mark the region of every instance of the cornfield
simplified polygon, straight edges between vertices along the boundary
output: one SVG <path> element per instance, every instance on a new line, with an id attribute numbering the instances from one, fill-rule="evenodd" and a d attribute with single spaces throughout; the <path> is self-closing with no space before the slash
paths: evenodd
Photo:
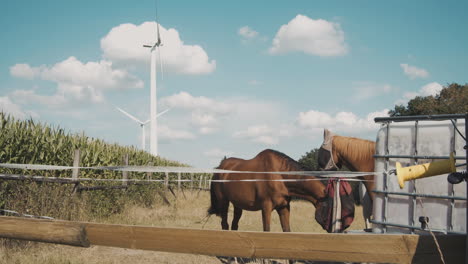
<path id="1" fill-rule="evenodd" d="M 123 147 L 116 144 L 109 144 L 101 140 L 88 137 L 83 133 L 79 134 L 71 134 L 58 127 L 54 127 L 31 120 L 16 120 L 10 116 L 0 112 L 0 163 L 37 164 L 71 166 L 73 162 L 73 154 L 76 149 L 81 150 L 80 166 L 88 167 L 97 166 L 115 166 L 122 165 L 123 155 L 128 154 L 129 165 L 183 166 L 187 165 L 157 157 L 133 147 Z M 54 183 L 38 183 L 26 181 L 6 181 L 0 179 L 0 208 L 36 215 L 46 215 L 64 219 L 87 220 L 91 217 L 104 217 L 117 212 L 121 212 L 125 204 L 131 203 L 151 206 L 155 189 L 161 187 L 156 184 L 144 186 L 130 186 L 125 190 L 105 190 L 73 194 L 73 185 L 65 185 Z M 71 171 L 41 171 L 0 168 L 0 173 L 30 175 L 37 175 L 49 177 L 71 177 Z M 80 177 L 108 179 L 122 179 L 122 173 L 112 171 L 80 170 Z M 131 173 L 131 178 L 144 178 L 146 173 Z M 153 179 L 162 179 L 163 175 L 153 174 Z M 105 183 L 91 183 L 86 185 L 101 185 Z"/>

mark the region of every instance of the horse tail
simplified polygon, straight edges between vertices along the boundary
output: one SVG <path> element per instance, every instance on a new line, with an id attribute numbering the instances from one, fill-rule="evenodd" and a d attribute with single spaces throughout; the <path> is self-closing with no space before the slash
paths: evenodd
<path id="1" fill-rule="evenodd" d="M 218 217 L 220 214 L 218 207 L 218 202 L 214 187 L 217 184 L 211 183 L 210 191 L 211 203 L 211 204 L 207 212 L 208 215 L 216 214 Z M 218 179 L 217 175 L 216 173 L 213 177 L 213 179 Z"/>

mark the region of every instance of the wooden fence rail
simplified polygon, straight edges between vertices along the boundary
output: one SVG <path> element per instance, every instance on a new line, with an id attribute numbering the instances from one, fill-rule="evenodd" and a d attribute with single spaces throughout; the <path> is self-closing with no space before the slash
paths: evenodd
<path id="1" fill-rule="evenodd" d="M 81 183 L 84 181 L 89 182 L 94 180 L 89 178 L 85 179 L 80 178 L 80 171 L 79 167 L 81 162 L 81 153 L 80 149 L 76 149 L 73 153 L 73 168 L 70 178 L 47 177 L 36 175 L 37 176 L 13 174 L 6 174 L 0 173 L 0 180 L 25 180 L 37 182 L 43 182 L 65 184 L 74 184 L 73 193 L 84 191 L 102 190 L 111 189 L 125 189 L 130 185 L 142 185 L 156 183 L 140 179 L 141 183 L 129 178 L 129 171 L 122 171 L 122 176 L 121 185 L 82 186 Z M 190 188 L 192 189 L 205 190 L 209 190 L 210 186 L 210 181 L 204 175 L 200 175 L 197 181 L 199 180 L 198 187 L 194 187 L 193 180 L 194 182 L 194 177 L 193 173 L 190 173 L 190 181 L 191 179 Z M 164 172 L 165 176 L 161 179 L 161 183 L 167 188 L 169 188 L 170 176 L 170 172 Z M 122 157 L 122 166 L 129 166 L 129 155 L 125 153 Z M 177 176 L 177 186 L 179 190 L 182 188 L 182 177 L 180 172 L 176 172 Z M 153 172 L 146 172 L 146 180 L 152 180 L 153 176 Z M 147 166 L 153 166 L 152 161 Z M 106 180 L 100 179 L 101 182 Z M 112 179 L 108 180 L 112 182 Z"/>
<path id="2" fill-rule="evenodd" d="M 440 258 L 437 248 L 431 236 L 388 234 L 317 234 L 295 233 L 249 232 L 186 229 L 104 224 L 46 220 L 27 219 L 12 217 L 0 217 L 0 237 L 12 238 L 87 247 L 93 245 L 182 253 L 200 254 L 218 256 L 230 256 L 252 258 L 273 258 L 330 261 L 357 262 L 392 263 L 431 263 Z M 466 235 L 441 235 L 436 237 L 445 258 L 446 263 L 464 263 Z"/>

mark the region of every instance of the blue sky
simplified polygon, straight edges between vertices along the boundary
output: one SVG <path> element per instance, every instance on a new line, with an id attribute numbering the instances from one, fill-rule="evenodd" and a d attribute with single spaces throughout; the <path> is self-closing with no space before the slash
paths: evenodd
<path id="1" fill-rule="evenodd" d="M 323 128 L 329 128 L 339 134 L 374 139 L 378 128 L 373 122 L 373 117 L 383 115 L 397 103 L 404 103 L 415 96 L 436 94 L 443 85 L 453 82 L 466 83 L 466 51 L 468 18 L 464 13 L 468 8 L 467 1 L 170 1 L 158 0 L 158 10 L 163 46 L 161 50 L 164 75 L 158 74 L 158 111 L 172 109 L 159 118 L 159 152 L 161 156 L 180 161 L 199 167 L 216 167 L 223 155 L 250 158 L 265 148 L 277 149 L 296 159 L 311 149 L 320 146 Z M 0 36 L 0 109 L 19 118 L 32 117 L 37 120 L 119 144 L 140 146 L 141 134 L 139 126 L 114 108 L 119 106 L 143 121 L 149 118 L 149 51 L 140 46 L 155 39 L 155 0 L 139 1 L 6 1 L 0 10 L 0 24 L 3 30 Z"/>

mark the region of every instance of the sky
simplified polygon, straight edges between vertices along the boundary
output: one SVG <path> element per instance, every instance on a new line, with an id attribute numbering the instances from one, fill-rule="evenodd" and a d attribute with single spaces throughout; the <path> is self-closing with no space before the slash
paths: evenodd
<path id="1" fill-rule="evenodd" d="M 28 118 L 113 143 L 141 148 L 142 133 L 139 125 L 116 109 L 120 108 L 143 121 L 149 119 L 150 51 L 141 45 L 154 43 L 156 39 L 156 20 L 160 25 L 160 33 L 163 45 L 158 52 L 157 99 L 159 112 L 171 109 L 158 118 L 159 156 L 203 168 L 216 167 L 224 156 L 250 159 L 266 148 L 276 149 L 296 159 L 322 144 L 324 127 L 340 135 L 375 140 L 379 126 L 374 123 L 374 117 L 383 116 L 397 104 L 404 104 L 416 96 L 434 95 L 451 82 L 466 84 L 468 54 L 467 49 L 468 1 L 205 1 L 157 0 L 129 1 L 122 0 L 102 1 L 17 0 L 1 2 L 0 14 L 0 110 L 20 119 Z M 149 149 L 149 127 L 145 149 Z"/>

